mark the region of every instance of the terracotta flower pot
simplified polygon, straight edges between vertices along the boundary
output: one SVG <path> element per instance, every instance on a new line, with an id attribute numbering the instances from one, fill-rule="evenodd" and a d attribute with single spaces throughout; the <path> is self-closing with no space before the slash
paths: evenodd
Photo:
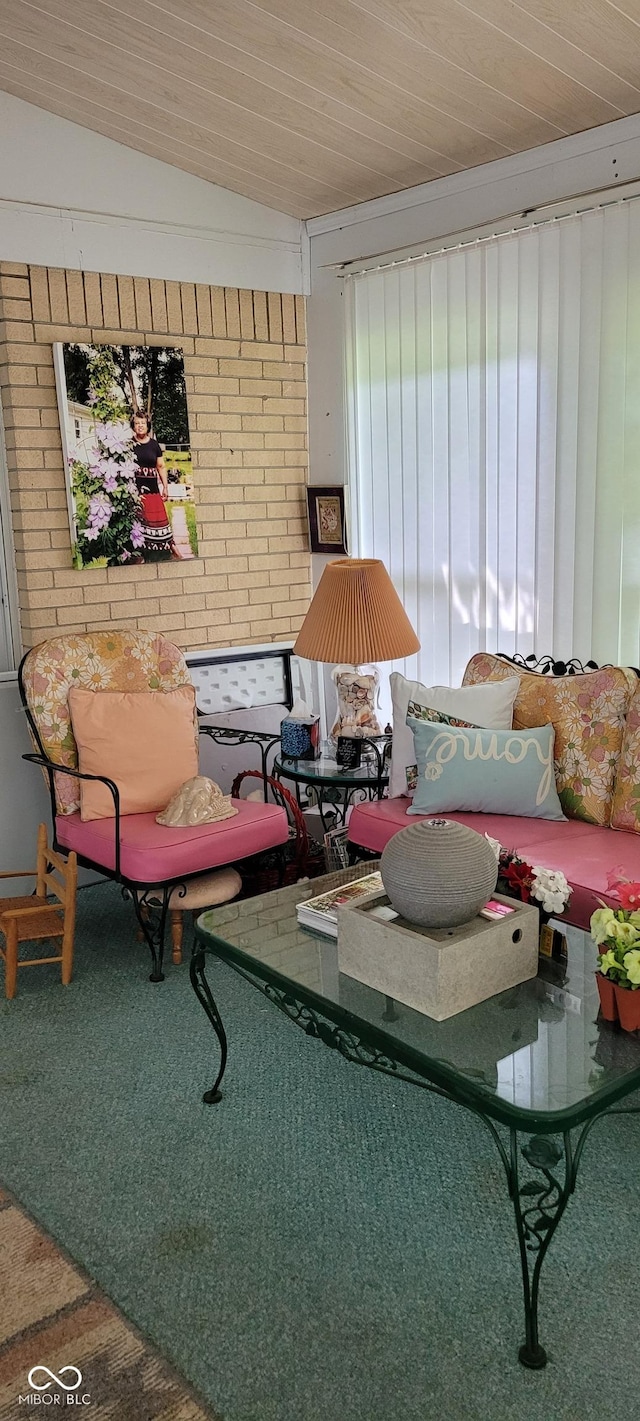
<path id="1" fill-rule="evenodd" d="M 625 1031 L 634 1031 L 640 1029 L 640 990 L 632 990 L 615 984 L 615 995 L 620 1024 Z"/>
<path id="2" fill-rule="evenodd" d="M 618 1013 L 615 988 L 613 982 L 605 975 L 600 972 L 596 972 L 596 979 L 600 1000 L 600 1006 L 604 1019 L 610 1022 L 614 1022 L 618 1020 Z M 630 992 L 626 995 L 632 995 Z"/>

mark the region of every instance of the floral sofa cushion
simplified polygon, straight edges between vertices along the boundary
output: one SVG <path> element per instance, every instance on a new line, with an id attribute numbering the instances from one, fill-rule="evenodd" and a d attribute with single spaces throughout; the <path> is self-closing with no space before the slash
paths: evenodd
<path id="1" fill-rule="evenodd" d="M 627 713 L 626 723 L 615 783 L 610 824 L 612 828 L 640 833 L 640 685 L 634 695 Z"/>
<path id="2" fill-rule="evenodd" d="M 23 664 L 22 675 L 27 704 L 36 724 L 46 755 L 55 762 L 73 769 L 78 767 L 77 749 L 71 726 L 68 692 L 72 686 L 94 690 L 131 691 L 166 690 L 193 684 L 181 650 L 161 636 L 147 631 L 121 631 L 64 635 L 39 644 L 28 653 Z M 78 782 L 69 776 L 56 776 L 56 794 L 58 813 L 71 814 L 80 808 Z"/>
<path id="3" fill-rule="evenodd" d="M 464 675 L 463 685 L 504 678 L 518 674 L 521 685 L 514 704 L 513 728 L 520 729 L 552 724 L 555 731 L 555 770 L 558 793 L 564 812 L 568 817 L 603 826 L 610 823 L 616 777 L 621 751 L 627 713 L 638 684 L 636 673 L 627 668 L 609 667 L 573 676 L 553 677 L 522 669 L 490 653 L 478 653 L 471 658 Z"/>

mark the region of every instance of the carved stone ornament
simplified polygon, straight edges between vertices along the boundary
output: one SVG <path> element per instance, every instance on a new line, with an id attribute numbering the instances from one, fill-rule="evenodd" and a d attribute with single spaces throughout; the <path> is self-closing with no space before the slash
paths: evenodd
<path id="1" fill-rule="evenodd" d="M 213 822 L 235 816 L 239 811 L 233 806 L 230 796 L 225 796 L 218 785 L 207 777 L 197 776 L 184 783 L 172 798 L 166 808 L 156 816 L 156 822 L 169 827 L 192 826 Z"/>

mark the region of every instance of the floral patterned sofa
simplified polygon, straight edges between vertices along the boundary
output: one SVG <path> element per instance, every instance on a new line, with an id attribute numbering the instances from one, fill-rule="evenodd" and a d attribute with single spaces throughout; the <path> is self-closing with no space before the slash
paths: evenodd
<path id="1" fill-rule="evenodd" d="M 524 661 L 480 652 L 472 657 L 464 673 L 463 686 L 519 675 L 520 685 L 513 710 L 513 725 L 517 730 L 552 723 L 555 729 L 555 769 L 558 792 L 566 819 L 559 821 L 453 811 L 447 816 L 489 835 L 530 862 L 565 873 L 573 891 L 565 919 L 586 929 L 593 911 L 603 903 L 617 905 L 609 890 L 610 877 L 617 872 L 630 881 L 640 880 L 640 676 L 635 670 L 620 667 L 554 663 L 549 657 L 532 667 Z M 391 836 L 417 819 L 407 819 L 407 798 L 400 797 L 356 806 L 349 821 L 349 839 L 354 848 L 379 855 Z"/>

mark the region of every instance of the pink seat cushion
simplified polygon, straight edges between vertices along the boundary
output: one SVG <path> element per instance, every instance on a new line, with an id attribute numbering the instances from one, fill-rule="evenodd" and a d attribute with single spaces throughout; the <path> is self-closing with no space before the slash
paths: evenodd
<path id="1" fill-rule="evenodd" d="M 153 813 L 123 816 L 120 822 L 121 875 L 135 883 L 154 884 L 235 862 L 285 843 L 288 837 L 288 822 L 285 810 L 278 805 L 234 800 L 239 813 L 233 818 L 194 827 L 168 827 L 157 824 Z M 83 822 L 77 813 L 55 818 L 58 843 L 105 869 L 115 869 L 115 819 L 99 819 Z"/>
<path id="2" fill-rule="evenodd" d="M 577 820 L 545 821 L 519 817 L 452 812 L 447 817 L 497 839 L 505 848 L 514 850 L 528 862 L 563 872 L 573 890 L 568 910 L 564 916 L 572 924 L 588 930 L 591 914 L 604 902 L 615 907 L 617 902 L 606 890 L 607 876 L 615 868 L 632 881 L 640 881 L 640 836 L 593 825 Z M 387 841 L 395 833 L 420 819 L 406 815 L 407 797 L 357 805 L 352 812 L 349 823 L 349 841 L 380 854 Z"/>
<path id="3" fill-rule="evenodd" d="M 353 809 L 349 820 L 348 839 L 376 853 L 381 853 L 388 839 L 399 830 L 420 822 L 421 818 L 435 817 L 407 815 L 407 808 L 412 802 L 407 796 L 359 804 Z M 534 820 L 522 817 L 482 814 L 458 811 L 446 814 L 447 818 L 466 825 L 499 840 L 507 847 L 512 847 L 526 835 L 527 842 L 547 842 L 552 830 L 566 825 L 569 821 Z"/>

